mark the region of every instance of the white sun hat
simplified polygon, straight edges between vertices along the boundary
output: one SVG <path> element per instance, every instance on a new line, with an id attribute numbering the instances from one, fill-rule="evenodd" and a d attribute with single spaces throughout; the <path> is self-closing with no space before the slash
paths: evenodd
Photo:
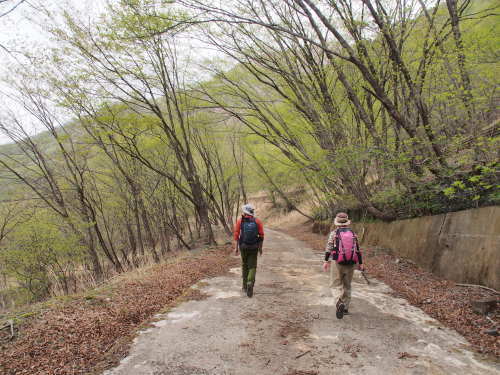
<path id="1" fill-rule="evenodd" d="M 242 209 L 243 213 L 249 215 L 254 216 L 254 207 L 250 204 L 246 204 L 242 206 Z"/>

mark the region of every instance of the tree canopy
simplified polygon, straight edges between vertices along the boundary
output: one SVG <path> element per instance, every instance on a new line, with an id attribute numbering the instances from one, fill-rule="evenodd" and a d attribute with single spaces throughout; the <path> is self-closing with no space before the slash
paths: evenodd
<path id="1" fill-rule="evenodd" d="M 0 147 L 0 256 L 5 288 L 25 288 L 34 299 L 69 292 L 150 261 L 158 262 L 174 248 L 191 248 L 198 243 L 214 244 L 218 233 L 229 235 L 240 206 L 256 193 L 265 191 L 275 206 L 298 211 L 307 218 L 328 219 L 341 209 L 368 219 L 390 220 L 498 203 L 498 130 L 499 36 L 498 7 L 495 1 L 447 0 L 317 0 L 234 0 L 215 5 L 209 0 L 124 0 L 109 3 L 97 22 L 88 22 L 69 8 L 62 12 L 40 10 L 51 45 L 11 59 L 5 98 L 16 105 L 0 114 L 0 132 L 12 142 Z M 32 127 L 44 130 L 33 135 Z"/>

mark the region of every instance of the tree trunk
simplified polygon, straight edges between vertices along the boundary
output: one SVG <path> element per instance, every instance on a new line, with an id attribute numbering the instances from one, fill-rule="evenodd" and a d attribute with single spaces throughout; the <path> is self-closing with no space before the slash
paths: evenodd
<path id="1" fill-rule="evenodd" d="M 160 227 L 160 247 L 162 256 L 165 257 L 168 251 L 168 249 L 166 243 L 166 236 L 163 227 Z"/>
<path id="2" fill-rule="evenodd" d="M 137 240 L 139 247 L 141 257 L 143 257 L 145 253 L 144 246 L 144 244 L 142 234 L 142 230 L 141 226 L 139 209 L 138 205 L 138 201 L 137 192 L 133 190 L 133 196 L 134 202 L 133 209 L 135 221 L 137 236 Z"/>
<path id="3" fill-rule="evenodd" d="M 467 111 L 470 128 L 474 131 L 475 128 L 473 115 L 474 111 L 472 101 L 472 90 L 470 78 L 466 66 L 466 61 L 461 33 L 459 25 L 459 17 L 457 7 L 457 0 L 446 0 L 448 11 L 450 16 L 450 20 L 456 48 L 458 66 L 463 87 L 462 100 Z"/>
<path id="4" fill-rule="evenodd" d="M 139 208 L 141 212 L 142 220 L 145 229 L 146 235 L 146 240 L 149 248 L 153 255 L 154 260 L 157 264 L 160 260 L 156 249 L 156 244 L 150 224 L 149 220 L 142 197 L 139 196 L 138 201 Z"/>
<path id="5" fill-rule="evenodd" d="M 195 207 L 196 213 L 200 221 L 201 226 L 203 230 L 202 237 L 206 244 L 212 245 L 216 243 L 214 235 L 210 221 L 209 213 L 209 209 L 205 199 L 203 195 L 203 191 L 200 183 L 196 181 L 197 182 L 193 182 L 191 188 L 193 193 L 193 197 L 195 202 Z"/>
<path id="6" fill-rule="evenodd" d="M 90 228 L 88 228 L 87 231 L 89 239 L 88 240 L 87 246 L 91 261 L 92 265 L 92 269 L 93 275 L 97 281 L 98 281 L 102 280 L 103 276 L 103 272 L 96 249 L 95 248 L 95 243 L 94 239 L 93 234 Z"/>
<path id="7" fill-rule="evenodd" d="M 128 235 L 129 244 L 131 252 L 132 257 L 132 261 L 135 267 L 139 266 L 138 265 L 137 260 L 137 244 L 133 230 L 131 225 L 128 221 L 128 218 L 125 218 L 126 222 L 126 228 Z"/>

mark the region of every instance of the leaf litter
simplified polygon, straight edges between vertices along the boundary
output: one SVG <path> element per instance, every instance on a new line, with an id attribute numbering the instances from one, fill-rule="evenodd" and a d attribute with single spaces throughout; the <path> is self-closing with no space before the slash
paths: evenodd
<path id="1" fill-rule="evenodd" d="M 43 375 L 84 374 L 96 374 L 117 364 L 127 353 L 130 345 L 138 329 L 146 326 L 155 314 L 162 312 L 184 299 L 200 299 L 205 297 L 201 292 L 189 288 L 195 283 L 205 278 L 219 275 L 225 273 L 237 264 L 237 260 L 229 256 L 231 249 L 227 246 L 205 250 L 195 256 L 176 256 L 167 263 L 152 266 L 138 278 L 124 278 L 117 286 L 115 282 L 110 296 L 88 296 L 75 297 L 67 303 L 54 304 L 35 318 L 28 320 L 21 328 L 18 337 L 0 347 L 0 373 L 8 375 L 35 374 Z"/>

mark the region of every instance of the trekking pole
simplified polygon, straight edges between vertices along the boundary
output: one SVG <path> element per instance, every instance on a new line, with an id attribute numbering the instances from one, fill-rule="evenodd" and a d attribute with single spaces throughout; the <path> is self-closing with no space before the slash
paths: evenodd
<path id="1" fill-rule="evenodd" d="M 362 276 L 363 276 L 366 281 L 369 286 L 370 284 L 370 282 L 365 273 L 365 271 L 361 271 Z"/>

